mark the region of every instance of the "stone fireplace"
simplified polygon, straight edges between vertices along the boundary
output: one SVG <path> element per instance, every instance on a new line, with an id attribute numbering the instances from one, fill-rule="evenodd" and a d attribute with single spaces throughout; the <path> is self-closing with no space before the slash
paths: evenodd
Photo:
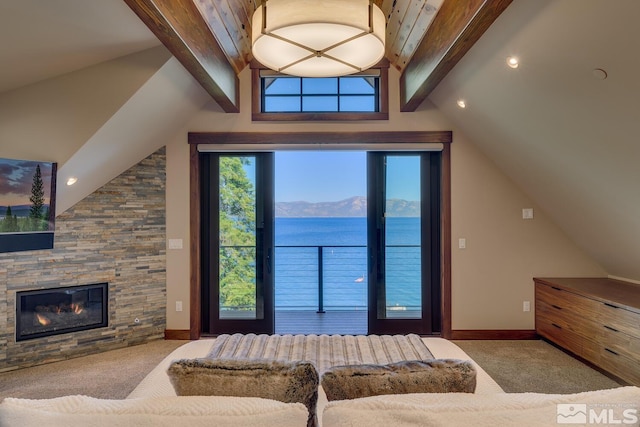
<path id="1" fill-rule="evenodd" d="M 164 147 L 140 162 L 56 217 L 54 248 L 46 250 L 0 253 L 0 372 L 48 363 L 143 343 L 163 337 L 166 326 L 166 211 L 165 188 L 166 155 Z"/>
<path id="2" fill-rule="evenodd" d="M 103 283 L 39 290 L 16 292 L 16 341 L 24 340 L 108 326 L 108 283 Z"/>

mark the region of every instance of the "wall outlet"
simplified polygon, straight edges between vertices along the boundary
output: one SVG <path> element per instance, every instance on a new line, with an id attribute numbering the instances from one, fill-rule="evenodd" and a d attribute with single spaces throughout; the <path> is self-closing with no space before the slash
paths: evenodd
<path id="1" fill-rule="evenodd" d="M 522 209 L 522 218 L 525 219 L 533 219 L 534 217 L 534 212 L 533 208 L 524 208 L 526 209 Z"/>
<path id="2" fill-rule="evenodd" d="M 183 310 L 183 305 L 182 301 L 176 301 L 175 304 L 175 308 L 176 312 L 182 312 Z"/>
<path id="3" fill-rule="evenodd" d="M 169 239 L 168 242 L 168 249 L 182 249 L 183 247 L 183 240 L 181 239 Z"/>
<path id="4" fill-rule="evenodd" d="M 530 301 L 523 301 L 523 312 L 530 312 L 531 307 L 530 306 Z"/>
<path id="5" fill-rule="evenodd" d="M 466 239 L 464 238 L 460 238 L 459 241 L 459 249 L 465 249 L 466 247 Z"/>

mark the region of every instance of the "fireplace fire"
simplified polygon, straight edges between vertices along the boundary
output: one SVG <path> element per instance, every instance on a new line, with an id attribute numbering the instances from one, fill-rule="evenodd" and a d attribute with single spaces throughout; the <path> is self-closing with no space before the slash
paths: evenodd
<path id="1" fill-rule="evenodd" d="M 108 326 L 107 298 L 108 288 L 108 283 L 100 283 L 88 285 L 22 292 L 18 292 L 16 296 L 16 341 L 29 339 Z"/>

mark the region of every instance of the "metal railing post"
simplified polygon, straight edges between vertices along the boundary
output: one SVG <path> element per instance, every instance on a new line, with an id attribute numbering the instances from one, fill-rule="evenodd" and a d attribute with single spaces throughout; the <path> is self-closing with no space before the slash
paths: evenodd
<path id="1" fill-rule="evenodd" d="M 318 245 L 318 308 L 317 313 L 325 313 L 324 307 L 323 294 L 323 247 Z"/>

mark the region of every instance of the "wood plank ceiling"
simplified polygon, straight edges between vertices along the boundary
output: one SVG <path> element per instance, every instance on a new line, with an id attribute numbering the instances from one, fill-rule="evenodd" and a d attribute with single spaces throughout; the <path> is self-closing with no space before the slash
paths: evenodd
<path id="1" fill-rule="evenodd" d="M 238 74 L 252 61 L 251 46 L 251 17 L 256 6 L 261 0 L 124 0 L 159 39 L 211 95 L 226 112 L 239 112 Z M 401 92 L 401 111 L 414 111 L 513 0 L 374 0 L 387 17 L 386 42 L 386 59 L 401 72 L 400 86 Z"/>

